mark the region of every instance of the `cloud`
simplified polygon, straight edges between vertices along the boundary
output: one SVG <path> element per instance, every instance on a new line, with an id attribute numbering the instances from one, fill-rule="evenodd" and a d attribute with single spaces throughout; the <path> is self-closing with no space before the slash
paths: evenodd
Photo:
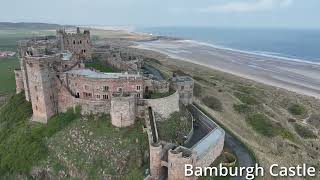
<path id="1" fill-rule="evenodd" d="M 189 9 L 181 8 L 174 8 L 170 10 L 173 12 L 190 12 L 188 11 L 205 13 L 218 12 L 228 13 L 231 12 L 253 12 L 270 10 L 276 8 L 282 8 L 290 6 L 293 2 L 293 0 L 254 0 L 236 1 L 232 0 L 234 1 L 229 2 L 211 5 L 201 8 L 193 8 Z"/>

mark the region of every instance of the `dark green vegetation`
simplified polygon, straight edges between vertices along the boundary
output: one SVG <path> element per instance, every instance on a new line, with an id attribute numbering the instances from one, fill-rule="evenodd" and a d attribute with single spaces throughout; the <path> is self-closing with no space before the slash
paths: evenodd
<path id="1" fill-rule="evenodd" d="M 307 110 L 306 109 L 303 105 L 298 104 L 294 104 L 292 105 L 288 108 L 289 112 L 293 115 L 302 115 L 306 114 Z"/>
<path id="2" fill-rule="evenodd" d="M 281 125 L 270 120 L 266 115 L 259 113 L 255 113 L 251 115 L 248 115 L 246 118 L 246 122 L 258 133 L 264 136 L 269 137 L 274 137 L 279 135 L 283 137 L 284 138 L 291 140 L 294 140 L 294 137 L 292 133 L 286 129 L 281 126 Z"/>
<path id="3" fill-rule="evenodd" d="M 116 72 L 117 70 L 101 60 L 101 57 L 97 56 L 93 56 L 92 61 L 93 62 L 87 62 L 85 66 L 88 68 L 92 68 L 97 70 L 101 72 Z"/>
<path id="4" fill-rule="evenodd" d="M 201 85 L 200 85 L 197 83 L 194 84 L 194 88 L 193 91 L 194 89 L 193 93 L 194 91 L 194 96 L 197 97 L 201 97 L 202 95 L 202 89 Z"/>
<path id="5" fill-rule="evenodd" d="M 307 127 L 304 126 L 297 123 L 295 123 L 294 126 L 295 131 L 297 132 L 300 137 L 307 139 L 313 139 L 317 138 L 317 135 L 311 130 Z"/>
<path id="6" fill-rule="evenodd" d="M 48 152 L 45 144 L 45 140 L 64 128 L 68 124 L 79 117 L 79 110 L 75 114 L 72 109 L 65 113 L 60 114 L 52 118 L 47 125 L 33 124 L 29 121 L 32 114 L 31 105 L 28 101 L 27 103 L 23 94 L 19 94 L 12 97 L 7 104 L 2 107 L 0 111 L 0 157 L 1 161 L 0 168 L 0 174 L 22 173 L 26 173 L 30 171 L 30 169 L 46 156 Z"/>
<path id="7" fill-rule="evenodd" d="M 249 105 L 259 105 L 260 103 L 257 98 L 260 91 L 254 87 L 248 86 L 237 86 L 233 88 L 235 89 L 234 96 L 237 98 L 243 103 Z"/>
<path id="8" fill-rule="evenodd" d="M 165 141 L 183 145 L 185 140 L 187 139 L 183 138 L 188 135 L 192 127 L 192 121 L 191 117 L 188 113 L 185 108 L 181 108 L 180 112 L 176 112 L 170 115 L 170 116 L 166 121 L 162 122 L 157 122 L 157 127 L 160 139 Z"/>
<path id="9" fill-rule="evenodd" d="M 223 106 L 220 100 L 215 97 L 211 96 L 207 96 L 207 97 L 202 98 L 203 103 L 210 108 L 216 111 L 222 112 L 221 111 L 223 110 Z"/>
<path id="10" fill-rule="evenodd" d="M 250 105 L 244 104 L 234 104 L 233 107 L 234 110 L 239 113 L 243 114 L 247 114 L 252 112 L 253 110 L 253 109 Z"/>
<path id="11" fill-rule="evenodd" d="M 255 105 L 259 104 L 258 100 L 253 96 L 249 94 L 237 92 L 235 92 L 234 95 L 243 103 L 249 105 Z"/>

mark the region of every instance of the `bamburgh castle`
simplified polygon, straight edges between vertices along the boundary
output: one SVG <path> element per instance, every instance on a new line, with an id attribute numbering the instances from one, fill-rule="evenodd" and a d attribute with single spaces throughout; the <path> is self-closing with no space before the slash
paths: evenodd
<path id="1" fill-rule="evenodd" d="M 224 131 L 193 105 L 193 78 L 186 76 L 175 76 L 167 80 L 161 80 L 147 76 L 139 70 L 143 64 L 143 59 L 139 57 L 125 60 L 115 54 L 105 53 L 108 62 L 122 71 L 117 73 L 103 73 L 91 68 L 86 68 L 85 63 L 91 60 L 94 53 L 89 30 L 81 31 L 78 27 L 76 32 L 71 33 L 64 30 L 57 30 L 57 37 L 42 37 L 19 41 L 18 51 L 20 62 L 20 69 L 15 71 L 17 93 L 24 92 L 27 101 L 31 101 L 33 113 L 32 121 L 47 123 L 51 117 L 70 108 L 81 107 L 82 114 L 98 114 L 103 113 L 111 115 L 111 122 L 116 127 L 122 128 L 131 126 L 139 119 L 144 119 L 146 123 L 144 130 L 147 132 L 150 146 L 150 172 L 146 179 L 161 179 L 166 178 L 170 180 L 181 179 L 196 179 L 196 177 L 184 177 L 184 164 L 191 164 L 195 166 L 209 166 L 221 154 L 224 144 Z M 190 127 L 190 132 L 186 140 L 186 146 L 180 146 L 162 141 L 158 136 L 156 121 L 168 118 L 170 114 L 180 111 L 181 105 L 188 106 L 193 118 L 191 123 L 197 119 L 206 125 L 205 132 L 200 138 L 192 138 L 195 133 L 193 127 Z M 147 97 L 149 92 L 167 94 L 166 97 L 152 99 Z"/>

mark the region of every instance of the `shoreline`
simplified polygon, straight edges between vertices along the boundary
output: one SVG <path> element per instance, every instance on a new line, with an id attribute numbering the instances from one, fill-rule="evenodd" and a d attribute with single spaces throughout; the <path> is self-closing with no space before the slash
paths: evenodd
<path id="1" fill-rule="evenodd" d="M 204 66 L 240 77 L 252 80 L 257 82 L 276 87 L 285 89 L 289 91 L 304 95 L 311 96 L 320 99 L 320 63 L 311 62 L 297 59 L 293 59 L 282 57 L 262 55 L 257 53 L 218 47 L 214 45 L 190 40 L 183 40 L 161 39 L 157 40 L 153 40 L 142 42 L 134 42 L 137 44 L 133 46 L 133 48 L 144 49 L 158 52 L 172 58 Z M 208 54 L 203 55 L 203 51 Z"/>

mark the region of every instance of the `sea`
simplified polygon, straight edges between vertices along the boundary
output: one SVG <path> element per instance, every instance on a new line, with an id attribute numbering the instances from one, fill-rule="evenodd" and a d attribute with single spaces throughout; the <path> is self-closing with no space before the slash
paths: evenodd
<path id="1" fill-rule="evenodd" d="M 154 35 L 165 36 L 194 41 L 196 43 L 202 43 L 220 48 L 242 51 L 266 56 L 279 57 L 279 59 L 294 60 L 304 61 L 314 63 L 320 63 L 320 30 L 296 29 L 278 29 L 246 28 L 225 28 L 203 27 L 151 27 L 145 28 L 137 28 L 135 31 L 142 32 Z"/>

